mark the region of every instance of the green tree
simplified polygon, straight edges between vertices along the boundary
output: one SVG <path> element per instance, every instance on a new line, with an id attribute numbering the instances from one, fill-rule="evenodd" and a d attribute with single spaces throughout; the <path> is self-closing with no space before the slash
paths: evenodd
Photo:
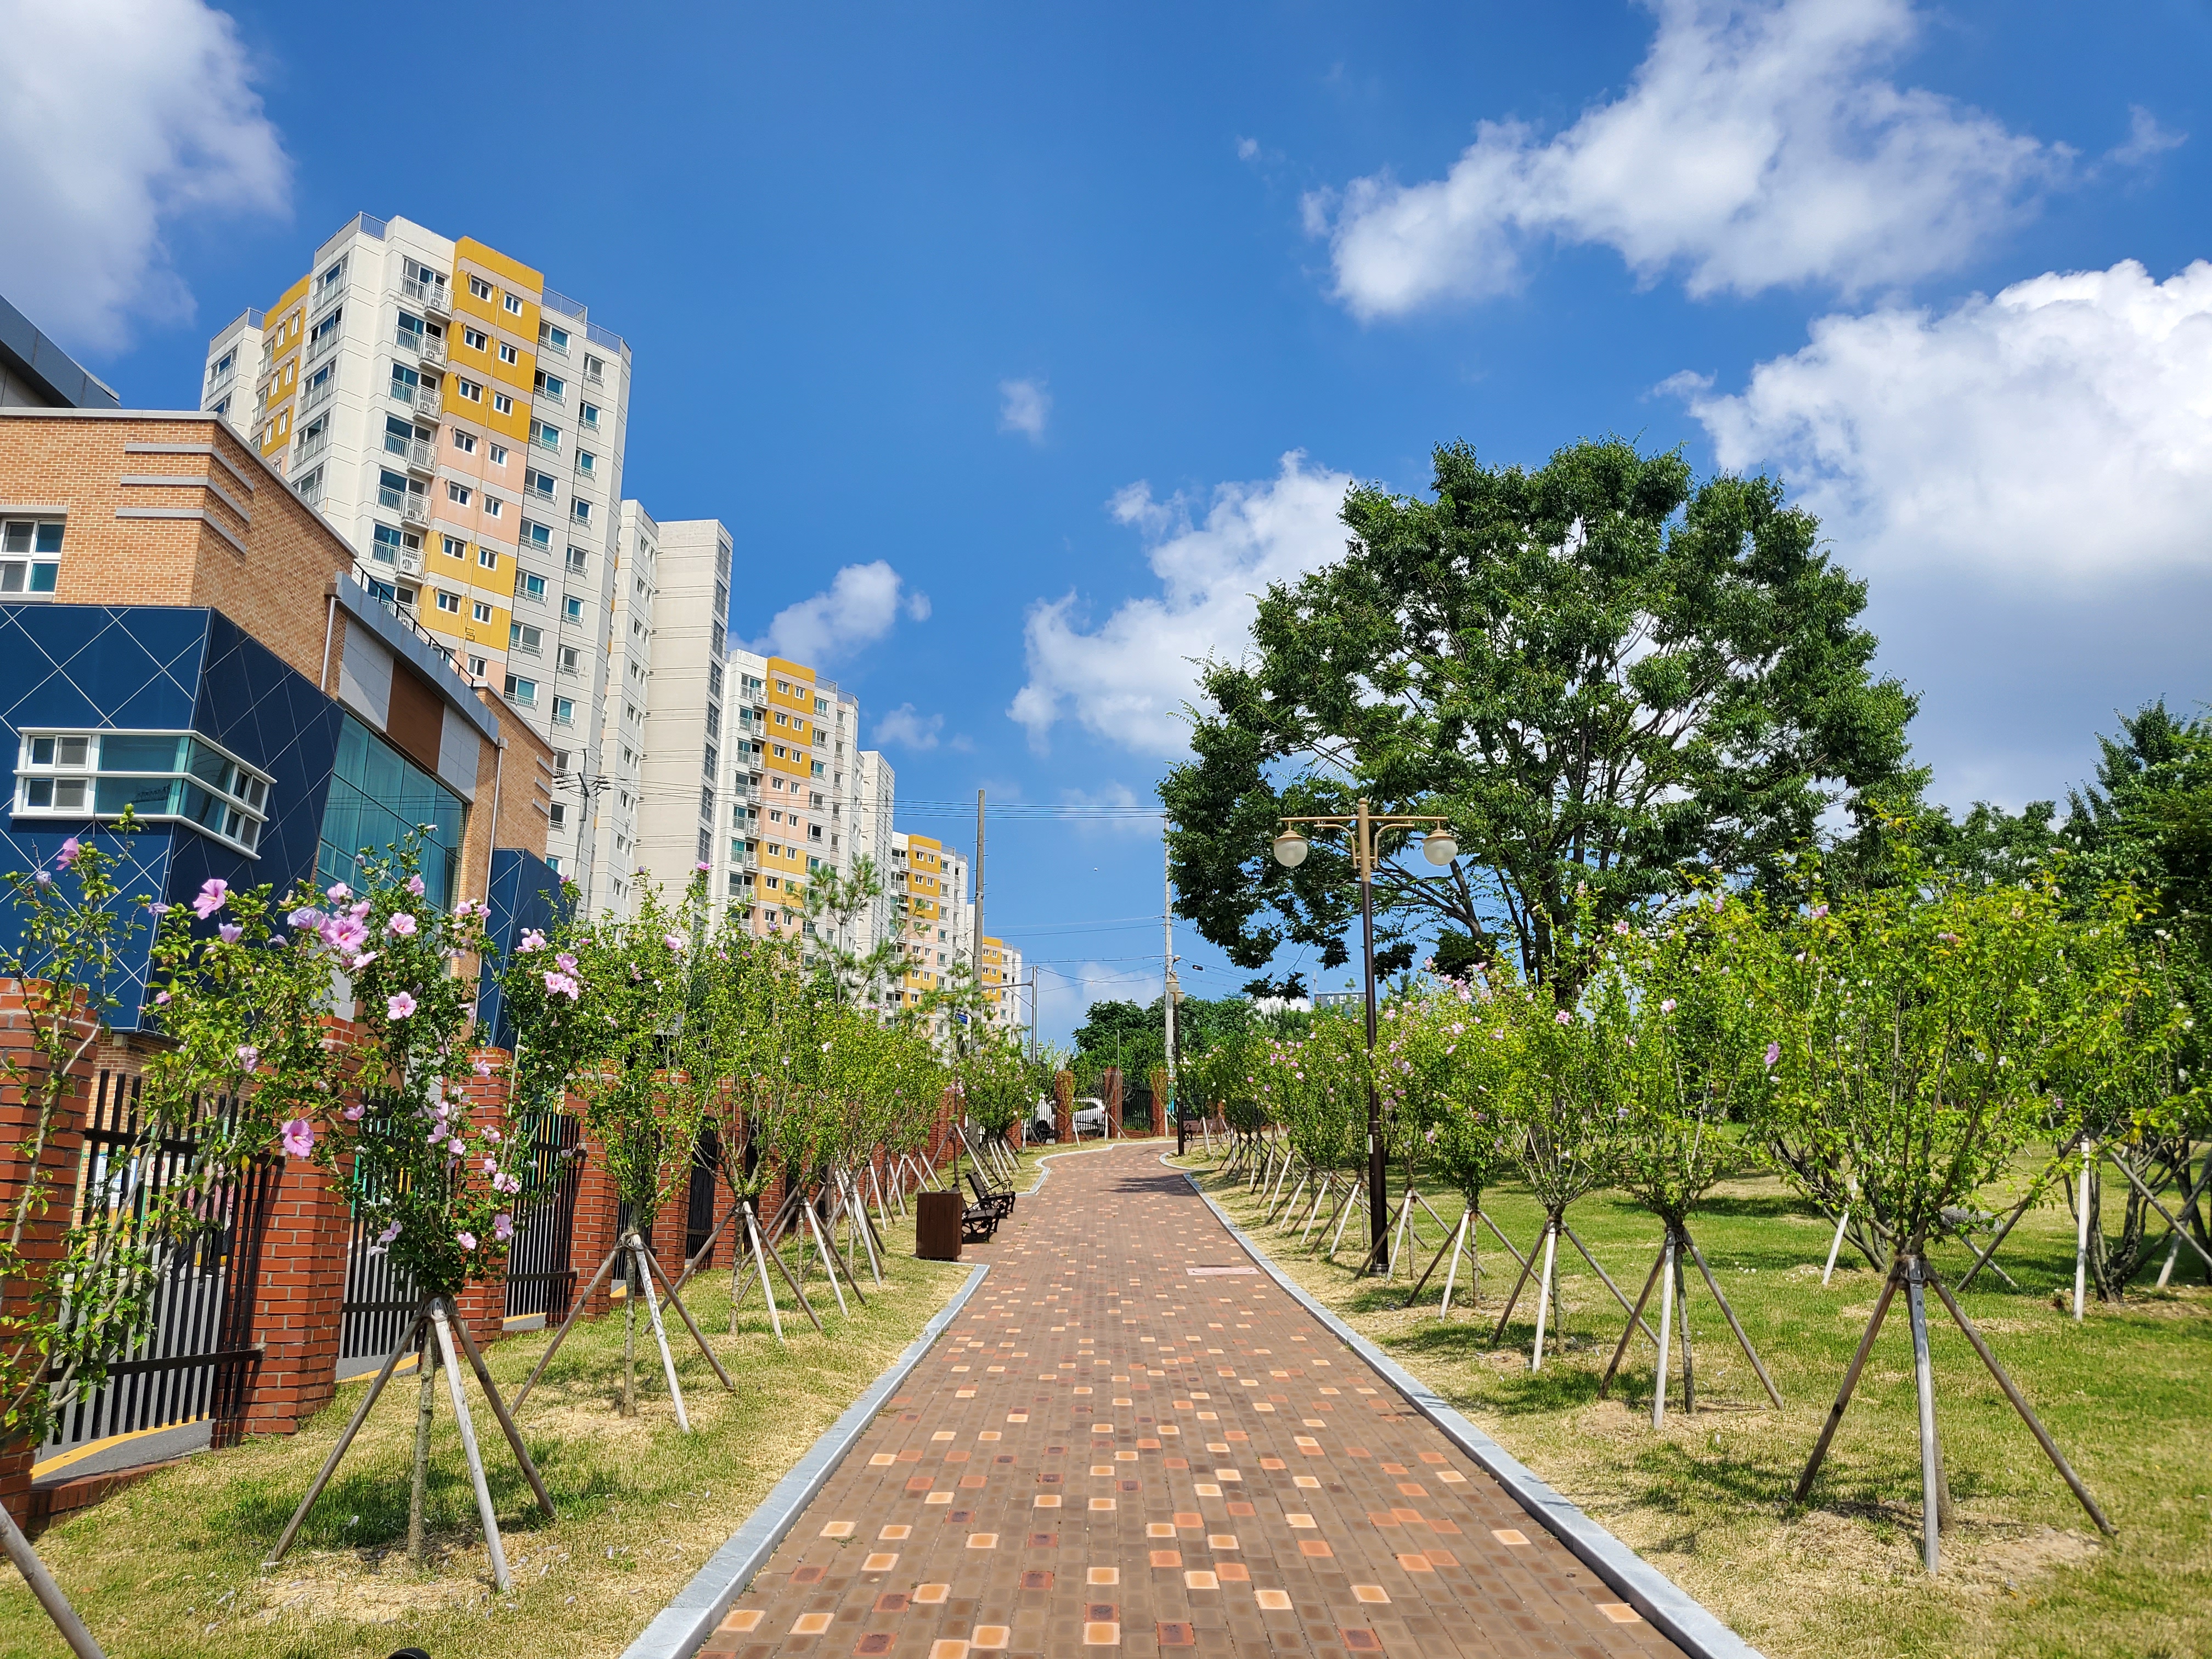
<path id="1" fill-rule="evenodd" d="M 1358 901 L 1348 853 L 1325 837 L 1295 872 L 1267 856 L 1279 814 L 1347 811 L 1364 796 L 1379 811 L 1447 814 L 1462 854 L 1441 879 L 1425 878 L 1403 836 L 1386 841 L 1376 892 L 1385 939 L 1443 924 L 1474 942 L 1480 961 L 1513 952 L 1532 981 L 1583 970 L 1559 950 L 1583 882 L 1600 925 L 1697 877 L 1753 872 L 1810 836 L 1826 806 L 1905 776 L 1909 694 L 1869 670 L 1876 641 L 1860 623 L 1866 589 L 1820 552 L 1818 524 L 1767 478 L 1694 480 L 1679 453 L 1644 455 L 1624 440 L 1569 445 L 1539 469 L 1485 466 L 1463 443 L 1436 450 L 1432 500 L 1354 487 L 1342 509 L 1351 538 L 1343 559 L 1262 597 L 1247 652 L 1204 666 L 1190 761 L 1163 781 L 1180 908 L 1241 966 L 1261 967 L 1287 941 L 1317 949 L 1323 968 L 1340 964 Z"/>

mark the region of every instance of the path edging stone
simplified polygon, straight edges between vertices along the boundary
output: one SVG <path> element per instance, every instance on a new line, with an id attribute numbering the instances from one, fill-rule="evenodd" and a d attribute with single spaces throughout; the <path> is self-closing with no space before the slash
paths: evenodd
<path id="1" fill-rule="evenodd" d="M 1763 1656 L 1689 1595 L 1539 1477 L 1488 1435 L 1288 1277 L 1236 1224 L 1188 1170 L 1170 1164 L 1164 1153 L 1160 1163 L 1182 1175 L 1238 1245 L 1268 1275 L 1484 1469 L 1528 1513 L 1650 1623 L 1697 1659 L 1763 1659 Z"/>
<path id="2" fill-rule="evenodd" d="M 746 1587 L 884 1406 L 959 1313 L 990 1271 L 990 1263 L 975 1263 L 966 1281 L 892 1363 L 817 1441 L 725 1543 L 624 1650 L 621 1659 L 689 1659 L 711 1635 L 740 1592 Z"/>

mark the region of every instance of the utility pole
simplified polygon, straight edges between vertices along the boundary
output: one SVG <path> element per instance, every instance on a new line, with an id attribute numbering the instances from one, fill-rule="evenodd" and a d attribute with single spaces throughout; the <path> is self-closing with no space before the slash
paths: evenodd
<path id="1" fill-rule="evenodd" d="M 977 799 L 975 868 L 975 894 L 972 926 L 971 964 L 977 989 L 984 988 L 984 950 L 983 944 L 984 916 L 985 791 L 979 787 Z M 993 1005 L 987 991 L 983 1000 L 986 1018 L 993 1011 Z"/>
<path id="2" fill-rule="evenodd" d="M 1037 1010 L 1037 969 L 1033 964 L 1030 972 L 1029 1000 L 1030 1032 L 1030 1058 L 1033 1063 L 1037 1056 L 1036 1022 Z"/>
<path id="3" fill-rule="evenodd" d="M 1166 838 L 1166 822 L 1164 818 L 1164 1056 L 1170 1097 L 1181 1121 L 1182 1103 L 1176 1092 L 1176 996 L 1175 956 L 1173 951 L 1171 850 Z"/>

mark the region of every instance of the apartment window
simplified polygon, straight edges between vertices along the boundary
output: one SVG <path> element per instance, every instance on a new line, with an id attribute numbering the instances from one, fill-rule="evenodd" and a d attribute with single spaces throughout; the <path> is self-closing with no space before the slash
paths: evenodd
<path id="1" fill-rule="evenodd" d="M 416 370 L 395 362 L 392 368 L 390 395 L 404 402 L 412 403 L 421 386 L 421 378 Z"/>
<path id="2" fill-rule="evenodd" d="M 710 695 L 720 696 L 723 690 L 724 674 L 721 664 L 709 664 L 708 681 Z"/>
<path id="3" fill-rule="evenodd" d="M 141 819 L 178 821 L 248 855 L 253 855 L 266 817 L 270 778 L 202 738 L 189 733 L 114 732 L 84 733 L 26 732 L 21 735 L 15 779 L 15 815 L 46 817 L 116 817 L 131 807 Z"/>
<path id="4" fill-rule="evenodd" d="M 587 354 L 584 359 L 584 375 L 588 383 L 599 384 L 603 380 L 605 367 L 603 360 Z"/>
<path id="5" fill-rule="evenodd" d="M 535 373 L 534 389 L 538 394 L 556 401 L 562 399 L 565 395 L 565 383 L 560 377 L 550 375 L 541 370 Z"/>
<path id="6" fill-rule="evenodd" d="M 472 656 L 468 659 L 469 673 L 476 678 L 480 680 L 488 673 L 488 659 L 482 656 Z"/>
<path id="7" fill-rule="evenodd" d="M 462 607 L 462 600 L 459 594 L 441 591 L 436 593 L 435 605 L 438 611 L 459 616 Z"/>
<path id="8" fill-rule="evenodd" d="M 525 487 L 530 492 L 549 501 L 554 499 L 557 481 L 550 475 L 532 469 L 526 469 Z"/>
<path id="9" fill-rule="evenodd" d="M 788 758 L 787 746 L 781 744 L 772 744 L 772 752 L 776 758 Z"/>
<path id="10" fill-rule="evenodd" d="M 557 427 L 549 422 L 533 420 L 531 430 L 532 441 L 540 447 L 556 453 L 560 450 L 561 432 Z"/>
<path id="11" fill-rule="evenodd" d="M 817 779 L 823 778 L 825 775 L 825 769 L 823 763 L 820 762 L 813 762 L 811 765 L 811 777 Z"/>
<path id="12" fill-rule="evenodd" d="M 480 567 L 486 569 L 494 569 L 497 568 L 498 555 L 493 549 L 479 545 L 477 556 L 477 562 Z"/>
<path id="13" fill-rule="evenodd" d="M 714 793 L 712 786 L 702 786 L 701 798 L 701 816 L 712 821 L 714 807 Z"/>
<path id="14" fill-rule="evenodd" d="M 558 652 L 558 660 L 560 670 L 563 674 L 574 675 L 580 672 L 580 652 L 576 647 L 561 647 Z"/>
<path id="15" fill-rule="evenodd" d="M 480 623 L 490 623 L 494 618 L 494 608 L 489 603 L 478 600 L 472 603 L 472 621 Z"/>
<path id="16" fill-rule="evenodd" d="M 507 447 L 497 443 L 492 443 L 489 449 L 489 458 L 491 464 L 496 466 L 503 467 L 507 464 L 508 452 Z"/>
<path id="17" fill-rule="evenodd" d="M 423 349 L 426 335 L 426 324 L 423 319 L 402 311 L 398 317 L 397 343 L 404 349 L 420 352 Z"/>
<path id="18" fill-rule="evenodd" d="M 497 519 L 502 516 L 504 504 L 499 498 L 487 494 L 483 498 L 483 510 L 488 518 Z"/>
<path id="19" fill-rule="evenodd" d="M 519 364 L 519 349 L 508 343 L 502 341 L 498 344 L 497 354 L 498 360 L 501 364 L 511 365 Z"/>
<path id="20" fill-rule="evenodd" d="M 486 350 L 489 345 L 489 337 L 483 331 L 473 327 L 465 326 L 462 330 L 465 345 L 470 349 L 479 351 Z"/>
<path id="21" fill-rule="evenodd" d="M 711 646 L 713 655 L 719 657 L 726 654 L 726 629 L 721 620 L 716 619 L 711 624 Z"/>
<path id="22" fill-rule="evenodd" d="M 234 349 L 223 354 L 208 368 L 207 384 L 211 388 L 233 372 L 235 362 L 236 353 Z"/>
<path id="23" fill-rule="evenodd" d="M 532 655 L 540 654 L 542 641 L 541 631 L 538 627 L 514 622 L 510 626 L 510 651 L 518 651 Z"/>
<path id="24" fill-rule="evenodd" d="M 456 375 L 453 379 L 458 395 L 464 399 L 473 402 L 481 402 L 483 395 L 483 388 L 480 384 Z"/>
<path id="25" fill-rule="evenodd" d="M 521 525 L 522 540 L 539 550 L 550 550 L 551 541 L 551 532 L 550 527 L 525 518 Z"/>
<path id="26" fill-rule="evenodd" d="M 465 556 L 466 544 L 463 538 L 448 535 L 442 538 L 442 550 L 449 556 L 461 558 Z"/>
<path id="27" fill-rule="evenodd" d="M 567 330 L 541 321 L 539 337 L 541 346 L 565 356 L 569 349 L 569 336 Z"/>
<path id="28" fill-rule="evenodd" d="M 698 832 L 697 845 L 697 861 L 703 864 L 711 860 L 712 838 L 710 830 L 702 829 Z"/>
<path id="29" fill-rule="evenodd" d="M 582 499 L 572 499 L 572 520 L 580 525 L 588 526 L 592 522 L 592 504 Z"/>
<path id="30" fill-rule="evenodd" d="M 566 567 L 571 573 L 582 574 L 586 571 L 588 564 L 588 550 L 570 544 L 567 550 Z"/>
<path id="31" fill-rule="evenodd" d="M 520 315 L 524 307 L 523 301 L 520 297 L 510 292 L 504 294 L 502 297 L 504 308 L 509 314 Z"/>
<path id="32" fill-rule="evenodd" d="M 598 406 L 585 402 L 580 407 L 580 418 L 584 426 L 596 429 L 600 424 L 600 410 Z"/>
<path id="33" fill-rule="evenodd" d="M 471 489 L 455 481 L 448 480 L 447 483 L 447 491 L 449 500 L 459 506 L 465 507 L 471 505 L 473 493 Z"/>
<path id="34" fill-rule="evenodd" d="M 564 620 L 573 623 L 580 623 L 583 616 L 583 603 L 580 598 L 572 596 L 563 599 Z"/>
<path id="35" fill-rule="evenodd" d="M 322 467 L 318 465 L 295 481 L 294 487 L 302 501 L 312 506 L 319 503 L 324 482 Z"/>
<path id="36" fill-rule="evenodd" d="M 477 441 L 474 434 L 455 428 L 453 432 L 453 447 L 457 452 L 465 454 L 473 454 L 477 452 Z"/>
<path id="37" fill-rule="evenodd" d="M 590 452 L 579 452 L 576 459 L 578 471 L 587 477 L 596 477 L 596 455 Z"/>
<path id="38" fill-rule="evenodd" d="M 554 828 L 560 828 L 565 824 L 565 804 L 556 802 L 549 806 L 549 824 Z M 556 723 L 567 723 L 562 712 L 562 700 L 556 700 Z"/>
<path id="39" fill-rule="evenodd" d="M 388 564 L 396 563 L 399 554 L 404 547 L 402 532 L 395 527 L 379 523 L 373 526 L 371 557 L 375 562 Z"/>
<path id="40" fill-rule="evenodd" d="M 514 589 L 515 594 L 542 602 L 545 597 L 548 581 L 544 576 L 532 572 L 518 570 Z"/>
<path id="41" fill-rule="evenodd" d="M 64 520 L 10 520 L 0 526 L 0 597 L 49 596 L 56 590 L 58 556 L 63 547 L 64 523 Z"/>
<path id="42" fill-rule="evenodd" d="M 469 278 L 469 287 L 471 296 L 480 301 L 489 301 L 494 298 L 494 289 L 489 283 L 471 274 Z"/>
<path id="43" fill-rule="evenodd" d="M 709 744 L 704 748 L 702 770 L 710 779 L 716 773 L 719 763 L 719 752 L 715 745 Z M 706 793 L 710 805 L 712 799 L 711 787 Z"/>
<path id="44" fill-rule="evenodd" d="M 343 313 L 342 307 L 335 310 L 315 325 L 310 334 L 310 356 L 318 355 L 334 343 L 341 326 Z"/>
<path id="45" fill-rule="evenodd" d="M 535 680 L 508 673 L 504 679 L 504 693 L 509 700 L 526 706 L 534 707 L 538 702 L 538 686 Z"/>
<path id="46" fill-rule="evenodd" d="M 720 738 L 720 712 L 718 707 L 710 702 L 706 708 L 706 729 L 709 736 Z"/>
<path id="47" fill-rule="evenodd" d="M 492 398 L 492 403 L 495 412 L 503 416 L 512 414 L 514 408 L 513 398 L 506 394 L 495 392 Z"/>

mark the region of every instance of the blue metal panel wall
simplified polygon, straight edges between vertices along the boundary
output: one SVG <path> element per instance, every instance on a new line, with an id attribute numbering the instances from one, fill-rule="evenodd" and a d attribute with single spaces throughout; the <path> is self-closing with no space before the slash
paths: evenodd
<path id="1" fill-rule="evenodd" d="M 532 928 L 549 931 L 571 914 L 573 908 L 562 891 L 560 876 L 543 859 L 519 848 L 494 848 L 487 931 L 500 958 L 507 957 L 525 932 Z M 504 1010 L 502 995 L 489 972 L 481 980 L 477 1012 L 479 1041 L 512 1051 L 515 1034 Z"/>

